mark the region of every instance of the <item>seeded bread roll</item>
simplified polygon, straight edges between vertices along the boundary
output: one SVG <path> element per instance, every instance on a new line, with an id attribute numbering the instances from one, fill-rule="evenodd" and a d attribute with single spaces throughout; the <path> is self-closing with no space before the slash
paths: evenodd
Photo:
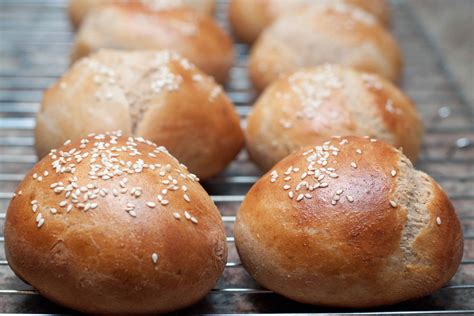
<path id="1" fill-rule="evenodd" d="M 89 12 L 101 6 L 118 3 L 136 2 L 141 5 L 153 11 L 160 11 L 181 8 L 186 8 L 193 9 L 205 15 L 212 15 L 215 7 L 215 0 L 69 0 L 68 13 L 72 24 L 76 28 L 80 25 L 82 21 Z"/>
<path id="2" fill-rule="evenodd" d="M 394 81 L 399 79 L 402 67 L 401 53 L 397 43 L 388 31 L 387 31 L 370 15 L 356 7 L 340 3 L 332 3 L 324 5 L 317 5 L 283 16 L 275 21 L 270 27 L 266 29 L 252 49 L 249 64 L 249 75 L 257 90 L 261 90 L 278 77 L 304 67 L 311 67 L 326 63 L 335 63 L 350 66 L 365 71 L 378 74 Z"/>
<path id="3" fill-rule="evenodd" d="M 234 32 L 239 39 L 247 43 L 253 43 L 258 37 L 261 32 L 267 27 L 278 17 L 292 11 L 307 7 L 311 5 L 315 5 L 338 2 L 350 4 L 360 8 L 375 16 L 383 25 L 388 26 L 390 23 L 390 6 L 383 0 L 270 0 L 231 0 L 229 7 L 229 19 Z"/>
<path id="4" fill-rule="evenodd" d="M 167 312 L 187 306 L 201 299 L 214 285 L 224 269 L 227 256 L 225 230 L 218 210 L 195 176 L 164 149 L 142 138 L 129 138 L 112 133 L 107 135 L 94 135 L 76 142 L 67 142 L 59 150 L 54 150 L 31 170 L 17 189 L 8 209 L 4 231 L 6 256 L 13 271 L 42 295 L 55 302 L 86 313 L 130 314 Z"/>
<path id="5" fill-rule="evenodd" d="M 391 83 L 376 75 L 360 72 L 347 67 L 332 65 L 325 65 L 319 67 L 301 70 L 275 81 L 264 91 L 255 104 L 247 120 L 246 138 L 247 148 L 252 159 L 265 171 L 293 151 L 305 145 L 317 143 L 319 139 L 337 135 L 352 135 L 376 137 L 389 143 L 398 148 L 402 147 L 404 152 L 413 162 L 417 160 L 422 142 L 422 122 L 412 101 Z"/>
<path id="6" fill-rule="evenodd" d="M 451 202 L 437 183 L 425 173 L 415 170 L 410 162 L 401 152 L 381 141 L 355 137 L 331 138 L 319 146 L 308 146 L 286 157 L 251 188 L 238 212 L 235 227 L 235 241 L 242 263 L 249 273 L 263 286 L 298 302 L 328 306 L 360 308 L 392 304 L 426 295 L 435 291 L 445 284 L 455 273 L 462 257 L 463 241 L 460 223 Z"/>
<path id="7" fill-rule="evenodd" d="M 178 9 L 155 12 L 134 2 L 100 7 L 90 13 L 81 25 L 76 37 L 71 58 L 74 61 L 102 48 L 106 48 L 126 50 L 149 50 L 166 49 L 174 51 L 188 59 L 205 72 L 211 75 L 218 81 L 222 83 L 226 81 L 229 70 L 233 62 L 234 53 L 231 39 L 217 24 L 211 17 L 202 15 L 192 10 Z"/>
<path id="8" fill-rule="evenodd" d="M 52 149 L 58 147 L 68 139 L 78 139 L 92 133 L 120 130 L 129 135 L 141 136 L 169 149 L 171 153 L 188 166 L 192 172 L 204 179 L 219 173 L 237 155 L 243 144 L 243 134 L 240 127 L 240 119 L 231 102 L 212 78 L 200 71 L 187 60 L 167 51 L 153 52 L 138 51 L 130 52 L 104 50 L 78 62 L 57 82 L 45 92 L 37 118 L 35 135 L 38 156 L 43 157 Z"/>

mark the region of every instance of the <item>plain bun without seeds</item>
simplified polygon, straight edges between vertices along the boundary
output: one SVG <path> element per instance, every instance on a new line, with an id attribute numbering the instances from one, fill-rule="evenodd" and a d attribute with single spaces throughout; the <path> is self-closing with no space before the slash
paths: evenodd
<path id="1" fill-rule="evenodd" d="M 423 172 L 415 170 L 407 157 L 390 145 L 374 139 L 354 137 L 337 137 L 303 148 L 280 161 L 251 188 L 238 212 L 234 233 L 237 248 L 244 267 L 262 286 L 298 302 L 337 307 L 372 307 L 396 303 L 432 293 L 448 282 L 455 273 L 460 263 L 463 251 L 463 241 L 460 223 L 453 207 L 445 193 L 435 181 Z"/>
<path id="2" fill-rule="evenodd" d="M 232 40 L 211 17 L 200 14 L 194 10 L 186 9 L 176 9 L 156 12 L 136 2 L 120 3 L 100 7 L 88 14 L 78 31 L 76 35 L 71 56 L 71 63 L 101 49 L 140 50 L 170 50 L 178 53 L 189 60 L 204 72 L 214 77 L 218 82 L 222 83 L 226 81 L 229 70 L 234 60 L 234 52 Z"/>
<path id="3" fill-rule="evenodd" d="M 231 0 L 229 7 L 229 20 L 232 26 L 233 31 L 239 39 L 247 43 L 253 43 L 265 28 L 269 26 L 274 20 L 283 15 L 296 10 L 319 4 L 340 2 L 356 6 L 375 16 L 384 26 L 390 25 L 390 8 L 388 4 L 385 0 L 257 0 Z"/>
<path id="4" fill-rule="evenodd" d="M 52 152 L 35 165 L 18 187 L 8 209 L 4 230 L 6 256 L 13 271 L 42 295 L 53 301 L 82 312 L 101 314 L 105 313 L 126 314 L 167 312 L 187 306 L 201 299 L 213 287 L 223 271 L 227 256 L 226 236 L 219 212 L 210 197 L 200 185 L 196 176 L 192 174 L 163 148 L 141 138 L 134 138 L 113 133 L 95 135 L 73 142 L 68 141 L 64 146 Z"/>
<path id="5" fill-rule="evenodd" d="M 125 134 L 141 136 L 167 148 L 174 156 L 202 179 L 208 178 L 222 171 L 239 152 L 243 144 L 243 135 L 240 125 L 240 119 L 232 103 L 220 87 L 213 79 L 202 72 L 187 60 L 174 53 L 167 51 L 121 51 L 103 50 L 78 62 L 49 89 L 45 91 L 40 109 L 37 115 L 35 135 L 38 156 L 43 157 L 52 149 L 59 147 L 68 139 L 74 140 L 86 136 L 90 133 L 100 133 L 113 130 L 122 130 Z"/>
<path id="6" fill-rule="evenodd" d="M 251 158 L 266 172 L 276 163 L 295 150 L 303 146 L 315 143 L 322 138 L 339 135 L 371 136 L 382 140 L 398 148 L 403 148 L 403 152 L 413 163 L 417 160 L 421 147 L 423 131 L 423 124 L 414 104 L 395 85 L 379 76 L 362 72 L 346 67 L 335 65 L 325 65 L 314 68 L 303 69 L 274 81 L 258 98 L 247 119 L 246 136 L 246 146 Z"/>
<path id="7" fill-rule="evenodd" d="M 215 7 L 215 0 L 69 0 L 68 7 L 68 12 L 72 25 L 76 28 L 78 27 L 89 12 L 96 9 L 101 6 L 119 3 L 136 2 L 140 3 L 145 7 L 153 11 L 160 11 L 181 8 L 186 8 L 193 9 L 203 14 L 212 15 Z"/>
<path id="8" fill-rule="evenodd" d="M 301 68 L 318 66 L 325 63 L 334 63 L 352 67 L 366 72 L 375 73 L 395 82 L 400 78 L 402 67 L 402 56 L 398 44 L 391 34 L 381 26 L 373 16 L 354 6 L 337 2 L 312 6 L 290 13 L 279 18 L 263 32 L 256 43 L 252 48 L 249 61 L 249 74 L 252 81 L 257 90 L 262 90 L 274 80 L 281 76 L 295 71 Z"/>

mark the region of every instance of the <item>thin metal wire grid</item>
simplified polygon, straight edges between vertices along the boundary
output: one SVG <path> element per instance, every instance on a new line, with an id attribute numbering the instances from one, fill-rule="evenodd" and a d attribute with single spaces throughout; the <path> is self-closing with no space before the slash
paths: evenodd
<path id="1" fill-rule="evenodd" d="M 462 218 L 466 241 L 465 255 L 460 270 L 451 283 L 438 292 L 428 298 L 371 311 L 378 313 L 459 313 L 474 312 L 474 302 L 470 302 L 474 296 L 474 216 L 472 209 L 474 194 L 473 150 L 469 143 L 474 134 L 474 118 L 472 111 L 447 71 L 442 59 L 406 3 L 398 0 L 394 5 L 395 34 L 400 39 L 407 63 L 403 88 L 417 103 L 426 124 L 426 139 L 422 158 L 418 166 L 435 177 L 448 192 Z M 33 1 L 3 0 L 0 4 L 0 31 L 2 36 L 0 50 L 0 182 L 0 217 L 2 227 L 8 202 L 16 185 L 27 171 L 37 161 L 33 149 L 34 114 L 37 110 L 42 91 L 59 77 L 67 67 L 70 45 L 73 37 L 64 12 L 65 0 Z M 287 300 L 259 287 L 246 273 L 241 266 L 233 244 L 232 227 L 238 205 L 251 185 L 258 179 L 260 173 L 248 160 L 243 152 L 224 174 L 206 183 L 206 187 L 221 210 L 229 236 L 230 257 L 223 277 L 217 286 L 204 301 L 186 310 L 190 312 L 336 312 L 354 313 L 354 311 L 329 309 L 298 304 Z M 0 304 L 10 311 L 23 312 L 63 312 L 63 309 L 44 300 L 25 284 L 15 278 L 8 266 L 2 249 L 0 253 Z M 247 46 L 237 43 L 236 50 L 238 56 L 226 90 L 244 120 L 255 97 L 246 75 Z M 217 18 L 226 29 L 226 0 L 221 0 L 218 7 Z"/>

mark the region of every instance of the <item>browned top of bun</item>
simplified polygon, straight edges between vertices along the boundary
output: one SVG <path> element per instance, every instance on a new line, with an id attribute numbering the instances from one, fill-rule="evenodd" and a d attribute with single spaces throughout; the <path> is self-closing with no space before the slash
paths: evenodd
<path id="1" fill-rule="evenodd" d="M 228 71 L 233 61 L 234 54 L 232 42 L 228 35 L 222 30 L 212 18 L 200 14 L 192 10 L 178 9 L 154 12 L 144 7 L 140 3 L 131 2 L 100 7 L 89 14 L 82 25 L 76 37 L 71 60 L 74 61 L 101 48 L 111 48 L 127 50 L 142 49 L 156 50 L 161 49 L 167 49 L 175 51 L 196 64 L 200 69 L 216 78 L 220 82 L 225 82 Z"/>
<path id="2" fill-rule="evenodd" d="M 373 15 L 385 26 L 390 25 L 390 9 L 388 4 L 383 0 L 270 0 L 231 0 L 229 7 L 229 19 L 232 25 L 234 33 L 243 41 L 249 43 L 254 42 L 262 31 L 267 27 L 276 19 L 281 16 L 302 8 L 306 8 L 313 5 L 318 5 L 332 3 L 343 3 L 353 5 L 364 10 Z"/>
<path id="3" fill-rule="evenodd" d="M 393 145 L 398 148 L 402 147 L 404 152 L 412 161 L 416 161 L 421 146 L 422 132 L 422 123 L 414 105 L 395 85 L 379 76 L 361 72 L 346 67 L 334 65 L 324 65 L 319 67 L 303 69 L 274 81 L 262 94 L 255 104 L 248 118 L 246 133 L 247 146 L 252 157 L 266 170 L 294 150 L 302 146 L 315 143 L 320 139 L 335 135 L 352 135 L 377 137 Z"/>
<path id="4" fill-rule="evenodd" d="M 390 33 L 381 26 L 373 16 L 354 6 L 338 2 L 326 4 L 317 5 L 282 16 L 263 32 L 252 50 L 249 63 L 250 76 L 257 89 L 262 89 L 278 76 L 295 71 L 300 68 L 316 66 L 326 63 L 335 63 L 353 67 L 367 72 L 376 73 L 393 81 L 398 80 L 401 74 L 402 64 L 401 52 L 396 41 Z"/>
<path id="5" fill-rule="evenodd" d="M 194 176 L 163 148 L 141 138 L 134 138 L 111 134 L 93 135 L 76 142 L 67 141 L 60 149 L 54 150 L 31 170 L 19 186 L 8 210 L 5 227 L 5 246 L 9 263 L 15 272 L 47 298 L 78 310 L 97 313 L 128 313 L 161 312 L 182 307 L 198 300 L 212 288 L 223 269 L 226 261 L 225 233 L 219 212 L 210 198 Z"/>
<path id="6" fill-rule="evenodd" d="M 243 139 L 239 118 L 231 102 L 222 89 L 213 79 L 202 72 L 187 60 L 174 53 L 167 51 L 134 51 L 128 52 L 108 50 L 102 50 L 76 63 L 63 77 L 44 93 L 41 108 L 37 115 L 36 134 L 36 146 L 39 157 L 44 157 L 51 149 L 59 147 L 65 140 L 84 137 L 93 132 L 98 133 L 114 130 L 122 130 L 125 134 L 141 136 L 167 148 L 175 156 L 201 178 L 207 178 L 221 171 L 232 160 L 242 147 Z"/>
<path id="7" fill-rule="evenodd" d="M 210 15 L 214 12 L 215 0 L 69 0 L 68 10 L 71 21 L 74 27 L 78 27 L 87 14 L 91 11 L 101 6 L 119 3 L 136 3 L 147 9 L 154 11 L 159 11 L 180 8 L 187 8 L 194 9 L 199 12 Z"/>
<path id="8" fill-rule="evenodd" d="M 415 170 L 408 159 L 399 151 L 381 141 L 355 137 L 339 137 L 330 139 L 315 146 L 307 146 L 283 159 L 251 188 L 238 213 L 235 232 L 236 243 L 244 265 L 262 285 L 300 302 L 347 307 L 365 307 L 390 304 L 425 295 L 439 288 L 453 276 L 461 259 L 463 246 L 461 227 L 451 202 L 436 182 L 423 172 Z"/>

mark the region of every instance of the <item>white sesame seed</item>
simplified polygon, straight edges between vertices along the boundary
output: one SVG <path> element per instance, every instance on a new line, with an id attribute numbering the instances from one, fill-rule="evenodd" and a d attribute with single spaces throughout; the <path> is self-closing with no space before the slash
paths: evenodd
<path id="1" fill-rule="evenodd" d="M 331 202 L 332 205 L 336 205 L 337 203 L 337 201 L 333 200 Z"/>
<path id="2" fill-rule="evenodd" d="M 186 194 L 183 195 L 184 200 L 187 200 L 185 201 L 190 202 L 190 199 L 188 195 Z"/>
<path id="3" fill-rule="evenodd" d="M 357 164 L 355 162 L 351 162 L 350 164 L 352 168 L 357 169 Z"/>
<path id="4" fill-rule="evenodd" d="M 45 221 L 42 217 L 38 222 L 37 225 L 38 228 L 42 227 Z"/>
<path id="5" fill-rule="evenodd" d="M 152 259 L 152 261 L 155 265 L 158 261 L 159 257 L 157 253 L 153 253 L 151 257 Z"/>
<path id="6" fill-rule="evenodd" d="M 289 198 L 292 199 L 293 199 L 294 195 L 295 194 L 291 191 L 289 191 L 288 194 Z"/>
<path id="7" fill-rule="evenodd" d="M 397 207 L 397 203 L 395 201 L 391 200 L 389 202 L 392 207 L 395 208 Z"/>
<path id="8" fill-rule="evenodd" d="M 354 200 L 352 196 L 348 195 L 346 195 L 346 199 L 350 202 L 352 203 Z"/>
<path id="9" fill-rule="evenodd" d="M 91 203 L 90 206 L 91 209 L 94 209 L 98 207 L 98 203 Z"/>
<path id="10" fill-rule="evenodd" d="M 199 223 L 198 222 L 198 221 L 195 217 L 191 217 L 190 221 L 191 219 L 191 223 L 192 222 L 195 224 Z"/>
<path id="11" fill-rule="evenodd" d="M 175 219 L 180 219 L 181 217 L 181 215 L 179 213 L 175 212 L 174 211 L 173 215 Z"/>
<path id="12" fill-rule="evenodd" d="M 356 149 L 356 153 L 358 154 L 362 154 L 362 151 L 360 149 Z"/>
<path id="13" fill-rule="evenodd" d="M 340 189 L 336 191 L 337 196 L 338 195 L 341 195 L 343 193 L 343 189 Z"/>
<path id="14" fill-rule="evenodd" d="M 297 198 L 296 197 L 296 201 L 300 201 L 304 198 L 304 194 L 299 194 Z"/>
<path id="15" fill-rule="evenodd" d="M 189 212 L 185 211 L 184 214 L 185 218 L 189 220 L 191 219 L 191 216 Z"/>
<path id="16" fill-rule="evenodd" d="M 151 208 L 154 208 L 156 205 L 157 204 L 151 201 L 150 201 L 146 203 L 147 206 Z"/>
<path id="17" fill-rule="evenodd" d="M 136 212 L 132 210 L 131 210 L 128 212 L 130 216 L 135 217 L 137 216 Z"/>
<path id="18" fill-rule="evenodd" d="M 53 214 L 56 214 L 57 212 L 56 208 L 50 208 L 50 212 Z"/>
<path id="19" fill-rule="evenodd" d="M 73 205 L 71 204 L 69 204 L 66 210 L 66 212 L 70 213 L 69 212 L 72 210 Z"/>
<path id="20" fill-rule="evenodd" d="M 63 145 L 65 146 L 70 144 L 71 142 L 71 140 L 66 140 Z"/>
<path id="21" fill-rule="evenodd" d="M 436 220 L 437 225 L 441 225 L 442 221 L 440 217 L 437 217 Z"/>
<path id="22" fill-rule="evenodd" d="M 38 207 L 38 205 L 37 204 L 33 204 L 32 207 L 32 211 L 35 212 L 37 211 Z"/>
<path id="23" fill-rule="evenodd" d="M 289 185 L 284 185 L 283 188 L 284 190 L 288 190 L 292 187 Z"/>
<path id="24" fill-rule="evenodd" d="M 61 207 L 63 207 L 67 205 L 68 203 L 68 201 L 66 200 L 64 200 L 60 202 L 59 205 Z"/>
<path id="25" fill-rule="evenodd" d="M 169 201 L 165 199 L 164 199 L 160 201 L 161 204 L 165 206 L 169 204 Z"/>
<path id="26" fill-rule="evenodd" d="M 391 173 L 392 177 L 395 177 L 397 174 L 396 170 L 392 170 Z"/>
<path id="27" fill-rule="evenodd" d="M 322 188 L 328 187 L 330 185 L 328 183 L 324 182 L 325 183 L 321 183 L 320 186 Z"/>

